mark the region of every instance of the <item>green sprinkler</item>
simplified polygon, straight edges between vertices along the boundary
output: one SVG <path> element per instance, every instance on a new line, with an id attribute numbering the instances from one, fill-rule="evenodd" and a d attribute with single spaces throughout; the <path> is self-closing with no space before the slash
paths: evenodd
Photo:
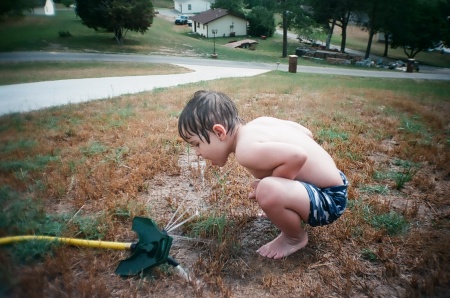
<path id="1" fill-rule="evenodd" d="M 169 256 L 169 252 L 172 244 L 173 238 L 169 236 L 165 230 L 161 231 L 150 218 L 134 217 L 131 229 L 137 233 L 139 240 L 137 243 L 126 243 L 103 241 L 87 240 L 72 238 L 30 235 L 24 236 L 15 236 L 0 238 L 0 246 L 16 242 L 32 240 L 54 241 L 76 246 L 96 248 L 105 248 L 119 250 L 129 250 L 133 254 L 128 258 L 121 261 L 115 271 L 115 273 L 121 276 L 132 276 L 151 269 L 162 264 L 167 263 L 175 267 L 179 274 L 189 281 L 189 277 L 176 261 Z"/>

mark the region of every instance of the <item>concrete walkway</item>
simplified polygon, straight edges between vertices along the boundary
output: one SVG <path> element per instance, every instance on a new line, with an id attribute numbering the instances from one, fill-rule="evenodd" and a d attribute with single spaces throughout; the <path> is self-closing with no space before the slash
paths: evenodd
<path id="1" fill-rule="evenodd" d="M 76 103 L 128 94 L 138 93 L 155 89 L 223 78 L 255 76 L 273 70 L 288 71 L 288 66 L 284 64 L 254 62 L 227 61 L 218 59 L 205 59 L 185 57 L 152 56 L 146 55 L 124 54 L 76 53 L 67 52 L 16 52 L 12 53 L 0 53 L 0 62 L 27 61 L 100 61 L 104 62 L 113 61 L 148 63 L 168 63 L 192 69 L 191 73 L 164 75 L 94 78 L 48 81 L 0 86 L 0 116 L 10 113 L 23 112 L 72 103 Z M 333 75 L 346 75 L 350 76 L 401 79 L 440 80 L 450 81 L 450 74 L 447 69 L 434 69 L 430 71 L 425 71 L 410 73 L 394 71 L 378 71 L 362 69 L 331 67 L 297 66 L 297 73 Z"/>
<path id="2" fill-rule="evenodd" d="M 166 75 L 158 75 L 123 77 L 89 78 L 38 82 L 0 86 L 0 115 L 19 112 L 23 112 L 72 103 L 78 103 L 96 99 L 108 98 L 126 94 L 132 94 L 152 90 L 156 88 L 161 88 L 203 81 L 234 77 L 245 77 L 257 75 L 270 71 L 269 69 L 238 69 L 230 67 L 200 66 L 193 65 L 175 64 L 193 70 L 193 72 L 180 74 Z"/>

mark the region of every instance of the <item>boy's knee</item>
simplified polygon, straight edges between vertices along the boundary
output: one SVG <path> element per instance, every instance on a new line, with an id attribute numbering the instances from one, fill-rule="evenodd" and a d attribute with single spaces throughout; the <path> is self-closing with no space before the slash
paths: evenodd
<path id="1" fill-rule="evenodd" d="M 270 208 L 272 205 L 277 203 L 277 192 L 278 186 L 275 180 L 271 177 L 269 177 L 262 179 L 259 183 L 256 192 L 256 198 L 261 208 Z"/>

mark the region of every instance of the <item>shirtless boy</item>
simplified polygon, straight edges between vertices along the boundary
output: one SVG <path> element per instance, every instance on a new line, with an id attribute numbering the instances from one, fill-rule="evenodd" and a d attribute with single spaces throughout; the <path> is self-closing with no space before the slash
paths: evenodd
<path id="1" fill-rule="evenodd" d="M 192 145 L 197 155 L 205 159 L 211 160 L 212 164 L 221 167 L 225 165 L 230 154 L 234 153 L 238 163 L 246 168 L 256 179 L 251 185 L 253 190 L 248 197 L 255 199 L 266 215 L 281 232 L 275 239 L 259 248 L 256 252 L 265 257 L 279 259 L 287 256 L 304 247 L 308 241 L 308 235 L 302 227 L 302 222 L 315 226 L 330 224 L 343 214 L 347 201 L 347 181 L 345 175 L 338 170 L 332 158 L 314 139 L 310 130 L 297 123 L 269 117 L 261 117 L 247 123 L 240 118 L 236 107 L 229 97 L 222 93 L 202 90 L 196 92 L 181 113 L 178 124 L 179 135 L 187 142 Z"/>

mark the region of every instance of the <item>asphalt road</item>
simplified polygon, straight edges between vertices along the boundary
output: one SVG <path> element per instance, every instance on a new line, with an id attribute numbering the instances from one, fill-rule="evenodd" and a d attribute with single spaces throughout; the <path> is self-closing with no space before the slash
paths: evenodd
<path id="1" fill-rule="evenodd" d="M 288 71 L 288 64 L 282 64 L 255 62 L 228 61 L 217 59 L 174 56 L 141 55 L 133 54 L 114 54 L 92 53 L 52 52 L 13 52 L 9 53 L 0 53 L 0 62 L 25 61 L 112 61 L 130 62 L 182 64 L 189 65 L 206 66 L 229 67 L 239 69 L 246 69 L 244 68 Z M 410 73 L 400 71 L 386 70 L 380 71 L 372 70 L 336 67 L 302 66 L 297 66 L 297 72 L 302 73 L 306 73 L 336 75 L 343 75 L 365 77 L 388 78 L 413 79 L 434 80 L 450 80 L 450 69 L 421 66 L 421 71 Z"/>
<path id="2" fill-rule="evenodd" d="M 212 80 L 221 78 L 253 76 L 272 70 L 288 71 L 288 64 L 225 61 L 220 59 L 167 56 L 156 56 L 128 54 L 79 53 L 65 52 L 12 52 L 10 53 L 0 53 L 0 62 L 27 61 L 100 61 L 104 62 L 115 61 L 149 63 L 167 63 L 179 65 L 193 70 L 192 72 L 183 74 L 122 77 L 94 78 L 50 81 L 0 86 L 0 115 L 18 112 L 24 112 L 59 105 L 79 102 L 147 91 L 157 88 L 174 86 L 201 81 Z M 450 70 L 434 68 L 419 72 L 410 73 L 395 71 L 384 71 L 330 67 L 300 66 L 296 67 L 298 73 L 307 73 L 329 75 L 340 75 L 383 78 L 427 80 L 450 80 Z"/>

